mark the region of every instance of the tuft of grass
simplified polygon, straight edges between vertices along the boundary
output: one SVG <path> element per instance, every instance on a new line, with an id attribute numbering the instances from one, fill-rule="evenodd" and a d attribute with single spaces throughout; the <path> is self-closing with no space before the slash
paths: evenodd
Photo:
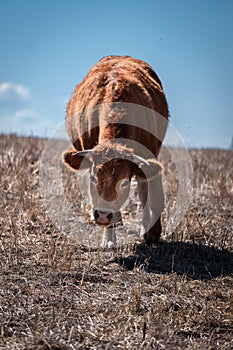
<path id="1" fill-rule="evenodd" d="M 19 138 L 14 135 L 0 136 L 0 176 L 1 180 L 0 203 L 1 212 L 0 223 L 0 350 L 95 349 L 217 349 L 228 350 L 233 348 L 233 254 L 232 174 L 233 162 L 232 152 L 217 150 L 190 150 L 194 173 L 193 197 L 185 217 L 173 233 L 164 231 L 161 243 L 153 247 L 132 243 L 119 247 L 116 251 L 95 249 L 59 232 L 43 208 L 39 185 L 39 163 L 46 141 L 34 138 Z M 88 220 L 88 209 L 80 193 L 73 191 L 75 184 L 71 179 L 73 175 L 63 170 L 64 184 L 68 183 L 66 198 L 72 203 L 72 192 L 82 205 L 82 215 L 77 225 L 78 230 L 95 234 L 97 229 Z M 175 198 L 177 189 L 176 171 L 172 160 L 164 149 L 161 158 L 166 170 L 168 200 L 172 202 Z M 133 198 L 125 212 L 126 227 L 139 216 L 141 208 Z M 119 232 L 124 237 L 125 231 L 119 227 Z"/>

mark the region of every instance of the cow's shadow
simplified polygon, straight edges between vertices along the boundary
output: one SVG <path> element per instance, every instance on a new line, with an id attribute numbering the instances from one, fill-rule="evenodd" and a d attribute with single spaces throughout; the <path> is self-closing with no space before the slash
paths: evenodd
<path id="1" fill-rule="evenodd" d="M 179 275 L 186 275 L 188 278 L 200 280 L 206 280 L 229 275 L 233 273 L 233 253 L 224 249 L 222 250 L 200 244 L 183 242 L 161 242 L 155 247 L 148 247 L 143 244 L 137 245 L 133 254 L 126 257 L 117 256 L 114 261 L 128 270 L 132 270 L 135 268 L 142 268 L 147 272 L 159 274 L 166 274 L 175 273 Z"/>

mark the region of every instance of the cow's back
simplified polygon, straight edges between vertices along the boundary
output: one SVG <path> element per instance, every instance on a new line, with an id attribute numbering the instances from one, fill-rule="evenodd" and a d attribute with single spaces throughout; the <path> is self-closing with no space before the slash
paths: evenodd
<path id="1" fill-rule="evenodd" d="M 89 72 L 82 82 L 76 87 L 70 100 L 67 109 L 66 121 L 68 134 L 75 147 L 79 150 L 92 148 L 105 138 L 114 138 L 114 133 L 108 132 L 109 129 L 100 127 L 101 123 L 108 118 L 110 123 L 115 124 L 120 123 L 120 114 L 115 113 L 113 108 L 113 113 L 106 112 L 105 116 L 100 113 L 100 109 L 94 107 L 100 105 L 109 106 L 109 108 L 115 104 L 117 105 L 121 102 L 144 106 L 155 111 L 164 117 L 165 122 L 168 118 L 168 108 L 161 82 L 152 68 L 145 62 L 126 56 L 107 56 L 100 60 Z M 165 133 L 166 125 L 165 126 L 160 138 L 154 139 L 153 130 L 151 135 L 147 134 L 142 130 L 130 129 L 124 126 L 117 136 L 128 138 L 130 133 L 133 134 L 137 142 L 142 142 L 147 148 L 153 146 L 153 152 L 156 156 L 160 148 L 162 139 Z"/>

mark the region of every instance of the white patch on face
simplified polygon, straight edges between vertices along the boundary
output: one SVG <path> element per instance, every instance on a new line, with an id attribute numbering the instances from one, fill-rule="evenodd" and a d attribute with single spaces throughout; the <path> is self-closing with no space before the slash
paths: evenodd
<path id="1" fill-rule="evenodd" d="M 118 197 L 117 202 L 118 200 L 120 204 L 121 202 L 121 206 L 125 203 L 129 195 L 130 185 L 130 180 L 127 178 L 122 178 L 124 179 L 119 180 L 116 185 L 116 190 Z"/>

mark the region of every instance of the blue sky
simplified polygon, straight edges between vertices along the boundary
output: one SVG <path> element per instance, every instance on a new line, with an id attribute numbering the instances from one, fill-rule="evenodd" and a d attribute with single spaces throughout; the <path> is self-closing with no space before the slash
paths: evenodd
<path id="1" fill-rule="evenodd" d="M 0 2 L 0 132 L 16 132 L 20 134 L 30 134 L 41 136 L 49 136 L 58 125 L 64 120 L 66 105 L 75 85 L 79 83 L 91 67 L 102 57 L 110 54 L 129 55 L 145 60 L 154 68 L 161 78 L 167 96 L 172 124 L 182 136 L 187 146 L 204 147 L 218 147 L 229 148 L 233 132 L 233 0 L 127 0 L 109 1 L 93 0 L 82 1 L 76 0 L 9 0 Z"/>

